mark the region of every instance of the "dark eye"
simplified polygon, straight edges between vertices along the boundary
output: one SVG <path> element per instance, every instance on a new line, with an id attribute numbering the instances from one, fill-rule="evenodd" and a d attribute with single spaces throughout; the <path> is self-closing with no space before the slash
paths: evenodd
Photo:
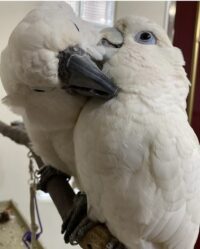
<path id="1" fill-rule="evenodd" d="M 156 38 L 151 32 L 147 31 L 141 31 L 143 32 L 138 32 L 135 36 L 135 41 L 142 44 L 151 45 L 156 44 L 157 40 Z"/>

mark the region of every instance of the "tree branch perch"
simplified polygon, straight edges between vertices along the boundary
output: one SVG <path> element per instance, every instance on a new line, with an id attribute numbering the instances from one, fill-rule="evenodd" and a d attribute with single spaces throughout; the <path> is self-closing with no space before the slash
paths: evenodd
<path id="1" fill-rule="evenodd" d="M 54 177 L 49 181 L 47 185 L 47 189 L 60 215 L 63 221 L 68 213 L 68 212 L 72 207 L 74 194 L 73 190 L 64 177 L 59 175 Z M 107 244 L 113 237 L 108 230 L 105 225 L 97 225 L 91 230 L 87 233 L 79 245 L 84 249 L 105 249 Z M 31 149 L 31 143 L 26 132 L 21 127 L 16 125 L 12 126 L 8 125 L 1 121 L 0 122 L 0 133 L 4 136 L 9 138 L 18 144 L 26 146 L 30 150 L 32 151 L 35 160 L 39 168 L 40 168 L 44 165 L 40 157 L 35 154 Z"/>

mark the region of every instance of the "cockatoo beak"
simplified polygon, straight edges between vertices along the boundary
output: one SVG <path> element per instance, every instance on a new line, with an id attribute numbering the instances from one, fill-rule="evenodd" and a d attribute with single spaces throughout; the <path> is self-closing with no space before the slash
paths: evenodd
<path id="1" fill-rule="evenodd" d="M 83 50 L 76 46 L 75 47 L 71 47 L 59 53 L 59 62 L 58 73 L 63 85 L 63 88 L 67 90 L 68 93 L 92 97 L 96 97 L 108 100 L 112 98 L 117 95 L 118 91 L 118 87 L 102 72 L 92 60 L 90 56 Z"/>

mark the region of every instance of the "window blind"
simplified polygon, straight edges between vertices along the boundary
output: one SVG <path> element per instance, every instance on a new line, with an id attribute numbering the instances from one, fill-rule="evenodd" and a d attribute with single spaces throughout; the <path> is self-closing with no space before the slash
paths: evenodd
<path id="1" fill-rule="evenodd" d="M 114 1 L 67 1 L 72 7 L 77 15 L 81 17 L 84 20 L 98 24 L 104 26 L 112 26 L 114 17 L 115 3 Z"/>

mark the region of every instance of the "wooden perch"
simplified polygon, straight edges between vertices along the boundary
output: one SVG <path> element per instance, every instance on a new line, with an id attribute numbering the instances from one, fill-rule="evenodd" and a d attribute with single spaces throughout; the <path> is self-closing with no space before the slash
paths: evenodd
<path id="1" fill-rule="evenodd" d="M 25 146 L 28 147 L 30 146 L 30 141 L 25 131 L 14 126 L 15 127 L 10 126 L 6 124 L 1 121 L 0 122 L 0 133 L 4 136 L 8 137 L 9 138 L 13 141 L 17 143 Z"/>
<path id="2" fill-rule="evenodd" d="M 73 201 L 74 191 L 63 176 L 55 176 L 48 182 L 47 187 L 48 192 L 50 195 L 63 221 L 72 207 Z M 105 249 L 108 242 L 113 238 L 106 226 L 102 225 L 97 225 L 91 230 L 87 233 L 79 245 L 84 249 Z M 16 125 L 12 126 L 6 124 L 0 121 L 0 133 L 4 136 L 9 138 L 18 144 L 25 146 L 32 151 L 35 160 L 39 168 L 43 167 L 43 163 L 40 157 L 35 154 L 31 149 L 31 144 L 27 134 L 21 127 Z"/>

